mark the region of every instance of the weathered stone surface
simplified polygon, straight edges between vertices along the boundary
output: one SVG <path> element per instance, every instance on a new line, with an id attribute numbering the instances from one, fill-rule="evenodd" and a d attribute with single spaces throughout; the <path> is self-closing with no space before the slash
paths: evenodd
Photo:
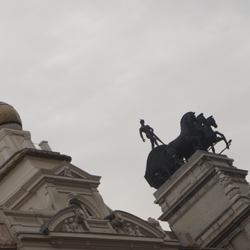
<path id="1" fill-rule="evenodd" d="M 182 246 L 217 247 L 228 249 L 230 244 L 237 250 L 246 250 L 245 246 L 250 243 L 250 227 L 248 222 L 250 217 L 249 185 L 245 179 L 247 171 L 235 168 L 232 164 L 233 160 L 221 155 L 214 154 L 203 151 L 197 151 L 194 155 L 163 184 L 154 194 L 156 198 L 156 202 L 161 206 L 163 214 L 161 215 L 160 219 L 168 222 L 179 240 Z M 239 243 L 243 238 L 246 243 L 242 244 Z"/>
<path id="2" fill-rule="evenodd" d="M 32 142 L 30 133 L 22 130 L 19 123 L 18 129 L 12 126 L 0 126 L 0 234 L 0 249 L 17 250 L 31 250 L 78 249 L 109 250 L 146 249 L 177 250 L 180 244 L 172 232 L 165 233 L 156 223 L 150 223 L 131 214 L 121 211 L 112 211 L 104 202 L 98 190 L 101 177 L 90 174 L 71 164 L 71 157 L 52 151 L 46 141 L 40 144 L 41 150 L 37 149 Z"/>

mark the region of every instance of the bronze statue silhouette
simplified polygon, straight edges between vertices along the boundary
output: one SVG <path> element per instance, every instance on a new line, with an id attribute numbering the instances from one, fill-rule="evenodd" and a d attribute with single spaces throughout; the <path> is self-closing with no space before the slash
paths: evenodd
<path id="1" fill-rule="evenodd" d="M 215 153 L 215 150 L 214 145 L 218 142 L 222 140 L 224 140 L 225 144 L 226 144 L 226 148 L 229 149 L 229 145 L 230 146 L 226 139 L 226 137 L 221 133 L 217 131 L 214 131 L 211 126 L 212 126 L 215 128 L 217 128 L 218 127 L 214 118 L 212 117 L 214 116 L 211 116 L 207 118 L 205 124 L 204 122 L 204 127 L 205 141 L 206 149 L 208 149 L 211 147 L 213 153 Z"/>
<path id="2" fill-rule="evenodd" d="M 205 150 L 207 151 L 211 149 L 214 154 L 215 152 L 215 150 L 214 145 L 218 143 L 219 141 L 224 140 L 224 141 L 226 145 L 226 149 L 229 149 L 230 143 L 227 141 L 225 136 L 221 133 L 212 129 L 212 127 L 216 128 L 218 127 L 214 118 L 211 116 L 207 118 L 204 117 L 203 112 L 196 117 L 196 125 L 198 129 L 199 133 L 200 140 L 202 144 L 202 145 L 200 149 Z"/>
<path id="3" fill-rule="evenodd" d="M 218 142 L 222 140 L 226 143 L 226 148 L 229 149 L 231 141 L 227 142 L 226 137 L 221 133 L 212 129 L 212 127 L 217 128 L 217 124 L 212 116 L 205 118 L 202 112 L 196 117 L 194 112 L 187 112 L 181 119 L 180 125 L 181 129 L 180 134 L 176 139 L 172 141 L 167 145 L 162 145 L 155 148 L 152 145 L 152 150 L 149 155 L 147 161 L 147 166 L 145 176 L 144 176 L 148 182 L 152 187 L 158 188 L 179 168 L 184 164 L 187 159 L 195 153 L 196 150 L 203 150 L 207 151 L 211 148 L 213 153 L 215 153 L 214 145 Z M 157 139 L 153 138 L 151 143 L 156 143 L 158 145 L 156 140 Z M 153 130 L 148 126 L 149 131 L 153 134 Z M 145 126 L 143 120 L 142 127 L 140 133 Z M 150 138 L 153 137 L 151 133 Z"/>
<path id="4" fill-rule="evenodd" d="M 199 148 L 201 148 L 201 143 L 198 129 L 196 125 L 196 120 L 195 113 L 193 112 L 187 112 L 182 118 L 180 124 L 181 129 L 180 134 L 176 139 L 169 143 L 165 150 L 165 153 L 168 158 L 174 157 L 177 158 L 185 158 L 186 160 Z"/>
<path id="5" fill-rule="evenodd" d="M 142 119 L 140 120 L 141 126 L 139 130 L 140 135 L 144 143 L 145 141 L 145 140 L 143 136 L 143 134 L 144 132 L 146 136 L 149 140 L 150 138 L 151 145 L 153 150 L 156 144 L 157 147 L 159 145 L 157 141 L 162 142 L 160 143 L 164 144 L 154 133 L 153 127 L 152 129 L 149 125 L 145 125 L 145 121 Z"/>
<path id="6" fill-rule="evenodd" d="M 218 128 L 215 119 L 211 116 L 207 118 L 204 117 L 203 113 L 199 114 L 196 118 L 194 112 L 188 112 L 182 117 L 181 122 L 181 132 L 179 136 L 166 147 L 166 153 L 170 153 L 171 156 L 176 156 L 179 158 L 185 158 L 186 161 L 197 149 L 208 151 L 211 147 L 213 153 L 215 153 L 214 145 L 219 141 L 224 140 L 227 149 L 229 149 L 229 144 L 227 141 L 225 136 L 221 133 L 212 129 L 211 126 Z"/>

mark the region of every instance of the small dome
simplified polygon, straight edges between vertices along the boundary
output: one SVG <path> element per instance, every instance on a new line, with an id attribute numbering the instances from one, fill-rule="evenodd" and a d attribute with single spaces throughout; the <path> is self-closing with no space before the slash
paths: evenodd
<path id="1" fill-rule="evenodd" d="M 13 129 L 22 130 L 22 122 L 20 117 L 17 111 L 10 105 L 6 103 L 2 102 L 0 102 L 0 129 L 3 128 L 9 128 Z"/>

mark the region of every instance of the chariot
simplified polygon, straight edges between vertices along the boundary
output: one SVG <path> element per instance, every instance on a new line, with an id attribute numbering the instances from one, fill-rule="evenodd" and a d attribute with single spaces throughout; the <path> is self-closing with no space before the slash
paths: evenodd
<path id="1" fill-rule="evenodd" d="M 205 118 L 202 113 L 196 117 L 194 112 L 187 112 L 182 118 L 180 123 L 181 127 L 181 131 L 179 136 L 174 140 L 167 145 L 162 145 L 158 146 L 151 151 L 148 156 L 146 169 L 145 178 L 151 187 L 158 189 L 176 170 L 180 168 L 191 155 L 197 150 L 203 150 L 207 151 L 210 149 L 215 153 L 214 145 L 219 141 L 224 140 L 226 144 L 226 148 L 230 148 L 229 147 L 231 140 L 228 142 L 223 134 L 217 131 L 213 131 L 212 126 L 216 128 L 217 124 L 212 116 Z"/>

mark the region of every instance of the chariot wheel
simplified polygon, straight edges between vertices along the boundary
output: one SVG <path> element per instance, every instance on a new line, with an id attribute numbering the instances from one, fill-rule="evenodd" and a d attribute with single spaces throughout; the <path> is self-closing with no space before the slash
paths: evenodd
<path id="1" fill-rule="evenodd" d="M 173 164 L 171 161 L 171 159 L 167 159 L 164 153 L 166 146 L 167 145 L 160 145 L 152 150 L 149 155 L 147 160 L 147 164 L 145 176 L 144 176 L 147 181 L 151 187 L 158 189 L 162 184 L 166 182 L 173 173 L 174 172 L 173 168 Z"/>
<path id="2" fill-rule="evenodd" d="M 152 181 L 153 187 L 158 188 L 169 178 L 169 173 L 164 169 L 160 167 L 153 170 L 152 175 Z"/>

